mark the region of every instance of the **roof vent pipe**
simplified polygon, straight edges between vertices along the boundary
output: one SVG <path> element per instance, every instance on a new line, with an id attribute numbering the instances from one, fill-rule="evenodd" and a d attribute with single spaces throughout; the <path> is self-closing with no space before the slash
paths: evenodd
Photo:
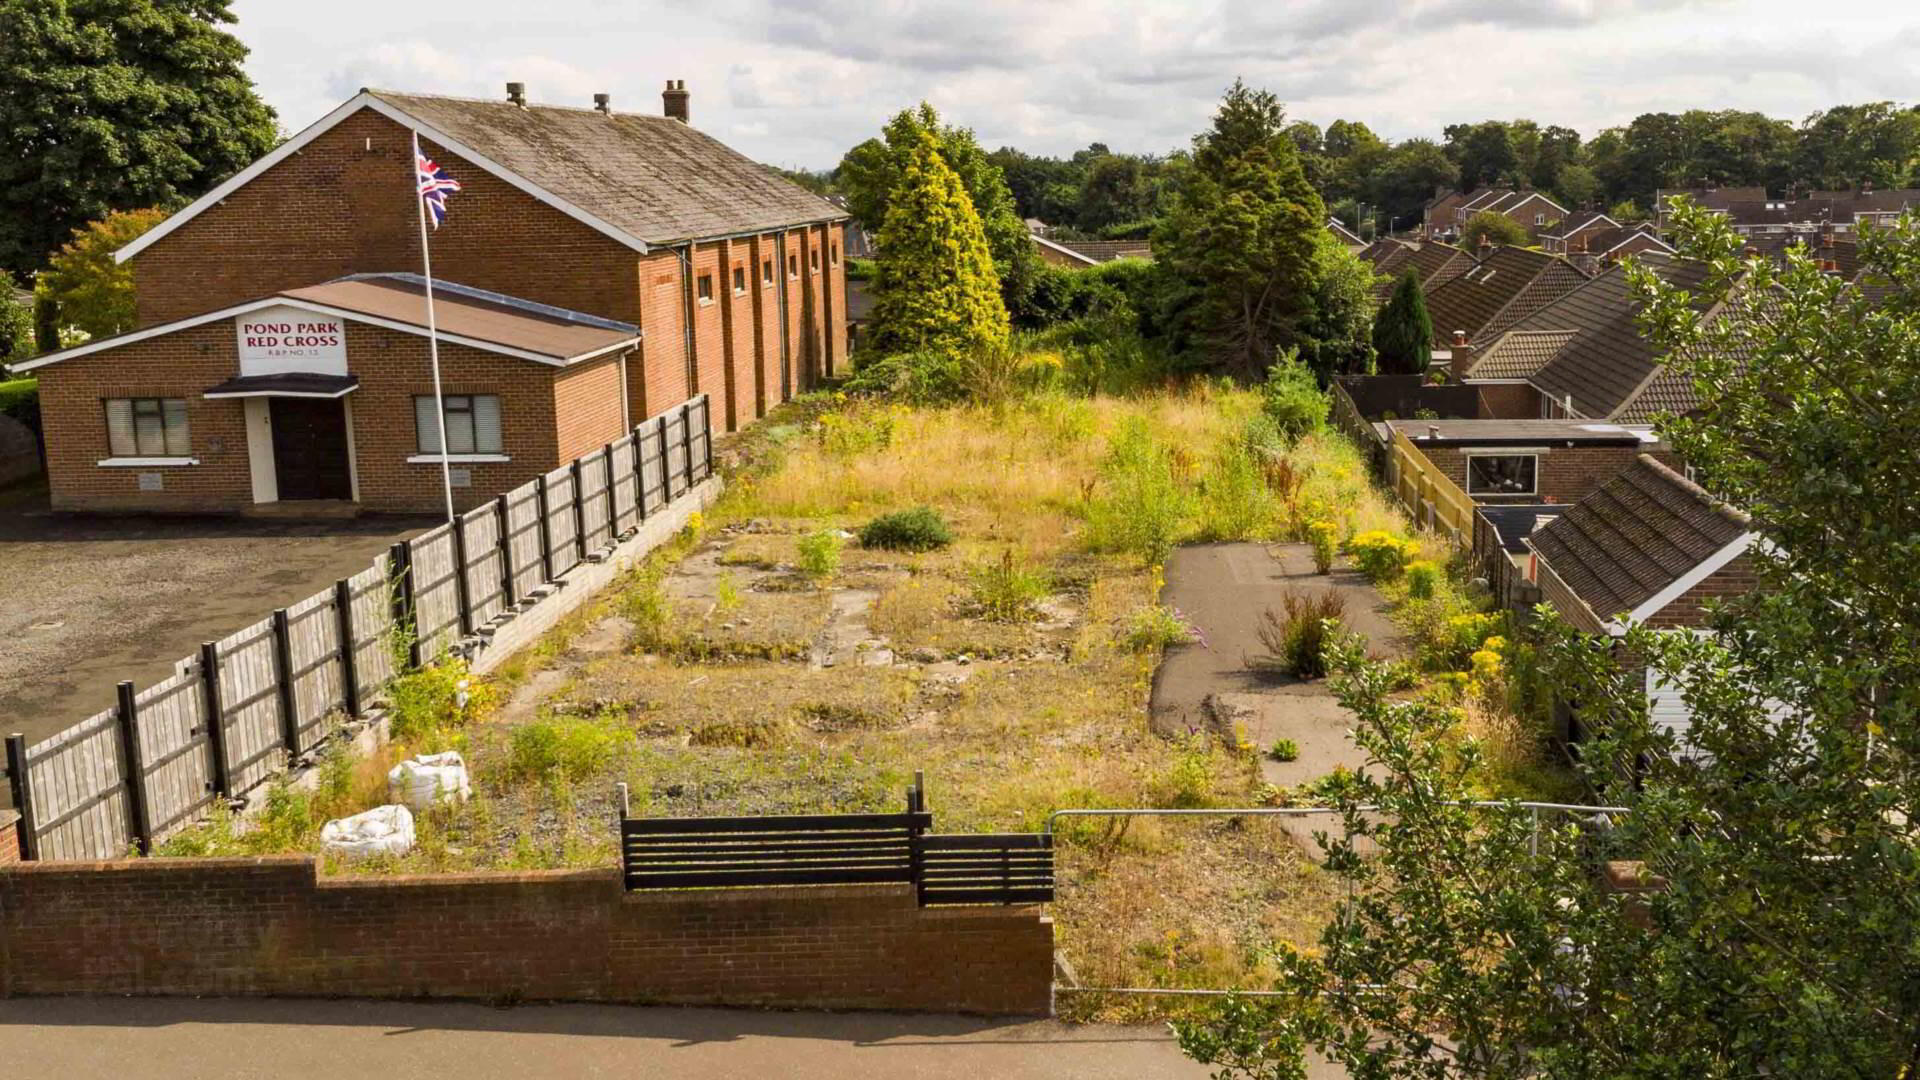
<path id="1" fill-rule="evenodd" d="M 666 117 L 690 124 L 689 93 L 686 89 L 684 80 L 667 80 L 662 96 L 663 100 L 663 112 Z"/>
<path id="2" fill-rule="evenodd" d="M 510 103 L 522 108 L 526 108 L 525 89 L 525 83 L 515 81 L 506 83 L 507 96 Z"/>
<path id="3" fill-rule="evenodd" d="M 602 92 L 593 94 L 594 107 L 596 110 L 609 115 L 611 114 L 610 101 L 610 94 Z"/>

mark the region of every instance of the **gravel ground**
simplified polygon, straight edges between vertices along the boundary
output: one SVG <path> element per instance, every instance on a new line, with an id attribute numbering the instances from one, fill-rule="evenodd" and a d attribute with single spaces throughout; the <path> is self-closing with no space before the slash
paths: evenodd
<path id="1" fill-rule="evenodd" d="M 37 741 L 112 704 L 117 680 L 130 679 L 144 687 L 170 674 L 174 662 L 192 653 L 201 641 L 217 639 L 361 569 L 392 542 L 425 530 L 433 518 L 382 516 L 319 523 L 222 517 L 58 515 L 45 510 L 44 495 L 0 506 L 0 656 L 0 734 L 20 732 Z"/>

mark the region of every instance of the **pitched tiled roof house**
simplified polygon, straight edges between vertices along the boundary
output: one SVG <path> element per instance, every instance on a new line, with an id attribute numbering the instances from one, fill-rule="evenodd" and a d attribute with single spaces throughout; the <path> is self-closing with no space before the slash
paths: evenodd
<path id="1" fill-rule="evenodd" d="M 1744 594 L 1756 586 L 1752 549 L 1758 538 L 1747 517 L 1651 456 L 1644 456 L 1594 492 L 1532 532 L 1523 542 L 1532 554 L 1527 576 L 1538 585 L 1543 600 L 1573 627 L 1596 636 L 1618 638 L 1633 624 L 1674 632 L 1702 632 L 1707 626 L 1710 603 Z M 1683 734 L 1691 720 L 1679 689 L 1664 685 L 1630 656 L 1618 655 L 1617 660 L 1645 684 L 1654 723 Z M 1568 735 L 1576 741 L 1581 733 L 1575 716 Z"/>
<path id="2" fill-rule="evenodd" d="M 441 306 L 484 332 L 445 340 L 450 446 L 470 484 L 458 498 L 476 504 L 701 393 L 710 396 L 715 428 L 734 430 L 846 363 L 845 211 L 788 182 L 688 124 L 685 84 L 669 82 L 663 116 L 616 112 L 602 94 L 593 108 L 529 104 L 516 83 L 505 100 L 487 101 L 365 90 L 119 252 L 134 280 L 139 314 L 135 333 L 38 358 L 54 505 L 66 508 L 225 510 L 303 498 L 344 499 L 383 510 L 434 507 L 439 497 L 437 426 L 415 400 L 430 379 L 418 330 L 420 252 L 410 139 L 463 185 L 430 242 Z M 212 391 L 265 374 L 349 379 L 324 397 L 257 382 L 245 398 Z M 330 462 L 321 482 L 306 477 L 287 444 L 291 427 Z M 620 338 L 617 348 L 568 352 L 585 330 Z"/>

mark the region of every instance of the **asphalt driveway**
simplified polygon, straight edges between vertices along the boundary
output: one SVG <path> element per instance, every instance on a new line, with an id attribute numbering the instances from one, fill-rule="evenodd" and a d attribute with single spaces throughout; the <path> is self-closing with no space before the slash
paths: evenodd
<path id="1" fill-rule="evenodd" d="M 48 512 L 43 492 L 0 501 L 0 734 L 20 732 L 37 741 L 112 704 L 117 681 L 130 678 L 142 687 L 164 678 L 203 641 L 218 639 L 367 566 L 386 546 L 436 524 L 434 517 L 370 516 L 341 521 L 307 522 L 220 517 L 66 515 Z"/>

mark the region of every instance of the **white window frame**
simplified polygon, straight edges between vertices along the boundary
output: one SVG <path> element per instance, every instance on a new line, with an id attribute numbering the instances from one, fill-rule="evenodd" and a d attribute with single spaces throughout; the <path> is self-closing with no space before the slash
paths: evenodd
<path id="1" fill-rule="evenodd" d="M 422 425 L 422 405 L 433 401 L 432 394 L 414 394 L 417 453 L 408 458 L 409 463 L 449 461 L 510 461 L 504 450 L 504 413 L 498 394 L 461 393 L 442 395 L 442 410 L 446 423 L 447 439 L 450 444 L 459 445 L 461 441 L 455 437 L 457 414 L 465 417 L 467 441 L 473 449 L 448 453 L 435 445 L 439 438 L 439 429 Z M 487 446 L 481 444 L 481 430 L 474 405 L 479 399 L 492 399 L 497 420 L 495 433 L 499 445 Z M 426 416 L 431 418 L 431 406 L 426 406 Z"/>
<path id="2" fill-rule="evenodd" d="M 1469 497 L 1508 497 L 1537 496 L 1540 488 L 1540 454 L 1536 451 L 1497 452 L 1493 451 L 1464 452 L 1465 463 L 1464 486 Z M 1528 489 L 1516 491 L 1502 491 L 1474 490 L 1474 458 L 1526 458 L 1532 461 L 1532 484 Z"/>
<path id="3" fill-rule="evenodd" d="M 151 462 L 173 464 L 191 464 L 191 423 L 187 400 L 183 397 L 143 396 L 136 397 L 102 398 L 102 419 L 106 426 L 106 438 L 109 456 L 100 463 L 136 463 Z M 158 445 L 142 446 L 137 412 L 142 403 L 153 403 L 158 416 Z M 124 402 L 128 411 L 127 428 L 131 443 L 116 446 L 111 416 L 114 406 Z M 177 431 L 169 421 L 170 417 L 178 417 Z M 170 404 L 176 405 L 178 409 L 168 409 Z"/>

